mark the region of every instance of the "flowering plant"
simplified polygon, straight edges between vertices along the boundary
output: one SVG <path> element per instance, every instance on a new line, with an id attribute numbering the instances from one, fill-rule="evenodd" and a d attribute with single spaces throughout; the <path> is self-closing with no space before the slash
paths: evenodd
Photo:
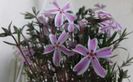
<path id="1" fill-rule="evenodd" d="M 5 37 L 10 36 L 14 39 L 15 43 L 4 41 L 6 43 L 17 47 L 20 53 L 23 58 L 24 68 L 25 66 L 25 71 L 28 77 L 28 82 L 57 82 L 55 81 L 62 82 L 122 82 L 123 78 L 128 78 L 127 71 L 123 69 L 123 67 L 129 65 L 133 58 L 128 58 L 126 62 L 121 65 L 117 65 L 117 63 L 111 61 L 111 57 L 112 58 L 116 56 L 111 53 L 115 50 L 120 46 L 119 44 L 128 37 L 125 37 L 131 33 L 126 33 L 126 29 L 123 29 L 119 23 L 112 17 L 112 15 L 104 10 L 105 5 L 100 4 L 96 4 L 94 8 L 90 9 L 86 9 L 85 7 L 80 8 L 78 12 L 74 16 L 74 14 L 70 9 L 70 3 L 65 4 L 62 8 L 56 0 L 52 2 L 55 8 L 41 12 L 37 11 L 34 7 L 32 13 L 28 12 L 24 13 L 26 19 L 31 20 L 21 28 L 10 24 L 7 29 L 3 27 L 2 28 L 4 32 L 0 34 L 1 37 Z M 13 26 L 14 30 L 11 30 L 11 26 Z M 26 34 L 22 31 L 26 29 Z"/>

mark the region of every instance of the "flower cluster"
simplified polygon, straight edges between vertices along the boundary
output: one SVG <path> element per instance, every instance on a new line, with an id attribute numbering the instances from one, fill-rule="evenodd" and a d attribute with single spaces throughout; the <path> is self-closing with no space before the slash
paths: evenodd
<path id="1" fill-rule="evenodd" d="M 66 3 L 62 8 L 58 3 L 57 0 L 53 0 L 52 4 L 54 7 L 48 10 L 37 11 L 34 7 L 32 10 L 34 12 L 28 12 L 24 13 L 25 19 L 29 20 L 27 24 L 25 24 L 21 29 L 14 25 L 12 30 L 12 23 L 6 28 L 2 27 L 4 33 L 0 33 L 0 37 L 5 37 L 9 36 L 13 38 L 15 42 L 9 42 L 3 41 L 7 44 L 17 47 L 19 51 L 17 54 L 21 54 L 24 65 L 25 71 L 28 77 L 28 82 L 122 82 L 122 78 L 128 77 L 127 70 L 124 71 L 123 67 L 129 65 L 133 58 L 128 58 L 127 61 L 122 64 L 122 66 L 118 66 L 116 63 L 111 61 L 111 57 L 116 57 L 111 53 L 120 46 L 121 41 L 125 40 L 127 35 L 131 33 L 126 33 L 126 29 L 122 29 L 122 26 L 115 20 L 111 14 L 104 10 L 106 6 L 102 4 L 96 4 L 92 9 L 86 9 L 84 6 L 79 9 L 77 13 L 72 12 L 70 3 Z M 118 70 L 113 69 L 118 67 Z"/>
<path id="2" fill-rule="evenodd" d="M 64 24 L 66 26 L 64 27 L 68 29 L 63 29 L 65 30 L 60 34 L 58 39 L 57 40 L 57 35 L 53 34 L 49 34 L 49 37 L 51 44 L 47 45 L 44 50 L 44 54 L 48 54 L 54 51 L 53 56 L 53 62 L 55 66 L 60 66 L 61 58 L 62 60 L 61 52 L 62 52 L 69 57 L 75 55 L 80 54 L 84 57 L 79 61 L 79 63 L 74 66 L 73 71 L 77 72 L 78 75 L 80 75 L 84 73 L 88 68 L 91 62 L 93 68 L 97 75 L 98 75 L 103 78 L 105 77 L 107 73 L 105 69 L 101 66 L 98 60 L 100 59 L 98 58 L 109 58 L 111 56 L 112 50 L 110 47 L 105 47 L 101 49 L 97 50 L 98 49 L 98 45 L 97 38 L 88 39 L 88 49 L 86 48 L 81 44 L 77 44 L 74 49 L 71 50 L 66 48 L 63 44 L 65 42 L 70 38 L 70 34 L 74 33 L 75 29 L 76 26 L 77 28 L 78 26 L 78 30 L 82 30 L 79 27 L 83 27 L 87 26 L 88 22 L 88 21 L 84 19 L 78 22 L 80 23 L 76 24 L 75 25 L 75 21 L 77 17 L 73 15 L 69 12 L 70 6 L 70 4 L 68 3 L 62 8 L 60 7 L 56 1 L 54 1 L 53 4 L 56 7 L 50 10 L 45 11 L 44 14 L 46 16 L 45 20 L 46 19 L 48 15 L 45 14 L 51 14 L 55 16 L 54 20 L 54 24 L 56 28 L 54 29 L 63 28 Z M 99 8 L 96 12 L 99 19 L 104 21 L 99 23 L 100 27 L 101 27 L 99 31 L 104 32 L 110 34 L 111 30 L 114 29 L 121 29 L 120 25 L 114 21 L 111 15 L 111 14 L 105 12 L 105 11 L 99 9 L 102 9 L 100 5 L 97 4 L 97 8 L 98 6 Z M 45 22 L 44 20 L 43 22 Z M 89 38 L 89 35 L 88 36 Z"/>

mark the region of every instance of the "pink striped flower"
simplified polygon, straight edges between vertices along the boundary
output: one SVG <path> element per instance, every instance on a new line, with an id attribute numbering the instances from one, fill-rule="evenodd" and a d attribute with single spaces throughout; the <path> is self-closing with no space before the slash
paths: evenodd
<path id="1" fill-rule="evenodd" d="M 75 49 L 73 49 L 73 51 L 80 54 L 84 56 L 79 62 L 78 65 L 77 63 L 73 69 L 73 71 L 77 72 L 78 75 L 80 75 L 84 73 L 86 71 L 87 71 L 88 68 L 91 62 L 93 68 L 97 75 L 98 75 L 103 78 L 105 77 L 107 72 L 106 71 L 101 65 L 98 60 L 100 58 L 106 58 L 110 57 L 112 52 L 111 48 L 105 47 L 107 48 L 103 48 L 99 50 L 96 50 L 97 46 L 97 39 L 91 39 L 93 40 L 89 39 L 88 42 L 88 49 L 83 46 L 79 44 L 77 45 Z"/>
<path id="2" fill-rule="evenodd" d="M 52 44 L 47 45 L 44 51 L 44 54 L 46 54 L 50 53 L 54 51 L 53 58 L 53 62 L 55 66 L 60 66 L 61 58 L 61 53 L 62 51 L 65 55 L 69 56 L 73 55 L 73 52 L 66 48 L 63 44 L 69 37 L 69 34 L 67 32 L 63 31 L 61 35 L 60 35 L 58 39 L 57 39 L 56 35 L 50 34 L 49 37 Z"/>
<path id="3" fill-rule="evenodd" d="M 122 27 L 119 23 L 114 20 L 111 14 L 104 11 L 100 11 L 97 13 L 99 18 L 102 20 L 105 20 L 99 24 L 101 28 L 100 31 L 104 33 L 107 33 L 110 37 L 111 33 L 112 30 L 116 31 L 120 31 L 122 28 Z"/>
<path id="4" fill-rule="evenodd" d="M 53 4 L 55 7 L 55 8 L 47 11 L 48 14 L 56 14 L 55 19 L 55 26 L 60 27 L 62 25 L 63 25 L 64 20 L 64 16 L 69 22 L 71 22 L 75 20 L 75 16 L 68 12 L 70 8 L 70 4 L 68 3 L 62 8 L 60 7 L 56 1 L 54 1 Z"/>

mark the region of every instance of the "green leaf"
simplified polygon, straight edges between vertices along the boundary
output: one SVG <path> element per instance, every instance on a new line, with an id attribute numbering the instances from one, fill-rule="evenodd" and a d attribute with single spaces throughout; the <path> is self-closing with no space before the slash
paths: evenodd
<path id="1" fill-rule="evenodd" d="M 20 33 L 19 29 L 17 33 L 18 39 L 18 43 L 20 43 Z"/>
<path id="2" fill-rule="evenodd" d="M 132 64 L 133 62 L 133 57 L 129 58 L 129 53 L 128 56 L 126 60 L 126 61 L 123 62 L 121 66 L 122 67 L 128 66 Z"/>
<path id="3" fill-rule="evenodd" d="M 11 29 L 12 21 L 8 26 L 8 30 L 11 34 Z"/>
<path id="4" fill-rule="evenodd" d="M 5 37 L 11 35 L 11 26 L 12 22 L 11 22 L 8 27 L 8 29 L 3 27 L 2 26 L 2 31 L 3 29 L 4 33 L 2 33 L 1 32 L 0 37 Z"/>
<path id="5" fill-rule="evenodd" d="M 35 15 L 36 16 L 39 12 L 39 10 L 38 12 L 34 6 L 32 9 L 32 10 Z"/>
<path id="6" fill-rule="evenodd" d="M 110 44 L 115 38 L 117 34 L 117 32 L 114 32 L 111 38 L 108 39 L 107 43 Z"/>
<path id="7" fill-rule="evenodd" d="M 14 33 L 17 34 L 18 42 L 19 44 L 20 42 L 20 38 L 22 29 L 20 28 L 21 29 L 17 28 L 19 27 L 13 26 L 14 30 Z"/>
<path id="8" fill-rule="evenodd" d="M 0 33 L 0 37 L 6 37 L 7 36 L 6 33 Z"/>
<path id="9" fill-rule="evenodd" d="M 25 15 L 25 19 L 32 19 L 36 17 L 32 14 L 28 12 L 27 12 L 23 15 Z"/>
<path id="10" fill-rule="evenodd" d="M 7 29 L 3 27 L 2 28 L 3 30 L 6 36 L 12 35 L 11 34 L 11 32 Z"/>
<path id="11" fill-rule="evenodd" d="M 18 29 L 16 26 L 13 26 L 14 30 L 14 33 L 17 33 Z"/>
<path id="12" fill-rule="evenodd" d="M 12 43 L 4 41 L 3 42 L 9 45 L 16 46 L 16 44 L 14 43 Z"/>
<path id="13" fill-rule="evenodd" d="M 102 47 L 106 47 L 107 43 L 107 35 L 105 33 L 103 36 Z"/>
<path id="14" fill-rule="evenodd" d="M 20 28 L 21 33 L 26 26 L 25 24 L 22 28 Z"/>
<path id="15" fill-rule="evenodd" d="M 8 29 L 7 29 L 3 27 L 2 28 L 5 33 L 9 33 Z"/>

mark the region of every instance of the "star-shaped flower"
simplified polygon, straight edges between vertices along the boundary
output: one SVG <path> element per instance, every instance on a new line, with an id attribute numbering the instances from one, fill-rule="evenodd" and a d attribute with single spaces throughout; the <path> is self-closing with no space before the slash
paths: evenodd
<path id="1" fill-rule="evenodd" d="M 105 47 L 107 48 L 103 48 L 99 50 L 96 50 L 97 46 L 97 39 L 91 39 L 93 40 L 89 39 L 88 42 L 88 49 L 83 46 L 79 44 L 77 45 L 75 49 L 73 49 L 73 51 L 80 54 L 84 56 L 79 62 L 78 65 L 77 63 L 73 69 L 73 71 L 77 72 L 78 75 L 80 75 L 84 73 L 86 71 L 87 71 L 88 68 L 91 62 L 93 68 L 97 75 L 98 75 L 103 78 L 105 77 L 107 72 L 106 71 L 100 64 L 98 60 L 100 58 L 107 58 L 111 56 L 111 52 L 112 52 L 111 48 Z"/>
<path id="2" fill-rule="evenodd" d="M 69 56 L 73 55 L 73 52 L 65 47 L 63 44 L 69 37 L 69 33 L 68 33 L 64 31 L 63 31 L 61 35 L 60 35 L 58 39 L 57 39 L 56 35 L 50 34 L 49 37 L 52 44 L 50 44 L 45 47 L 44 54 L 46 54 L 50 53 L 54 51 L 53 58 L 53 62 L 55 66 L 60 66 L 61 58 L 61 53 L 62 51 L 65 55 Z"/>
<path id="3" fill-rule="evenodd" d="M 47 13 L 52 14 L 56 14 L 55 19 L 55 26 L 60 27 L 62 25 L 63 25 L 64 20 L 64 16 L 69 22 L 71 22 L 75 20 L 75 16 L 68 12 L 70 7 L 70 4 L 68 3 L 62 8 L 60 7 L 56 1 L 54 1 L 53 4 L 55 7 L 55 8 L 47 11 Z"/>

